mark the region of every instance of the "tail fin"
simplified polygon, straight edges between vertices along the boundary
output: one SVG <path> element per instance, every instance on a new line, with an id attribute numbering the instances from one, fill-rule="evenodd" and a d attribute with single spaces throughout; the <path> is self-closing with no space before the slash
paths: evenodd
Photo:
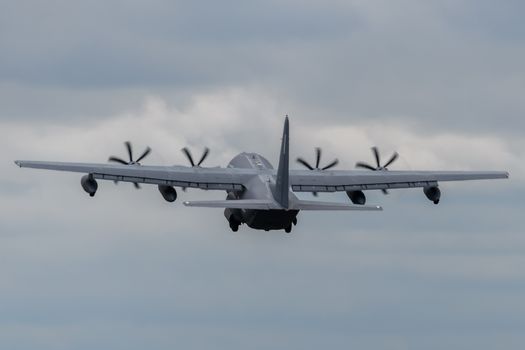
<path id="1" fill-rule="evenodd" d="M 289 123 L 288 116 L 286 116 L 285 120 L 280 154 L 279 165 L 278 164 L 276 183 L 273 193 L 274 198 L 282 207 L 287 209 L 289 206 Z"/>

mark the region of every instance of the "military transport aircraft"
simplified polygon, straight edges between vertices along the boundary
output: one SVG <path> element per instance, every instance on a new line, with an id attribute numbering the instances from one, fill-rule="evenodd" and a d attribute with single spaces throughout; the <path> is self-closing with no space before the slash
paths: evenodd
<path id="1" fill-rule="evenodd" d="M 209 153 L 207 147 L 199 161 L 195 163 L 189 149 L 182 149 L 192 166 L 148 166 L 139 164 L 152 150 L 148 147 L 139 158 L 134 161 L 130 142 L 125 143 L 128 152 L 129 162 L 117 157 L 109 157 L 110 161 L 118 164 L 98 164 L 28 161 L 14 161 L 20 167 L 84 173 L 81 182 L 82 189 L 93 197 L 99 188 L 96 180 L 104 180 L 133 183 L 138 189 L 142 183 L 157 185 L 162 197 L 169 202 L 175 201 L 177 197 L 176 187 L 227 191 L 226 200 L 197 201 L 185 201 L 184 206 L 198 207 L 225 208 L 224 214 L 232 230 L 236 231 L 243 222 L 253 229 L 272 230 L 284 229 L 288 234 L 297 223 L 297 216 L 300 210 L 341 210 L 372 211 L 383 210 L 378 206 L 366 206 L 365 190 L 381 190 L 386 194 L 388 189 L 411 188 L 422 188 L 427 198 L 435 204 L 439 204 L 441 193 L 437 183 L 444 181 L 474 180 L 508 178 L 508 172 L 481 171 L 388 171 L 388 167 L 397 159 L 398 154 L 394 153 L 388 161 L 382 166 L 377 148 L 372 148 L 377 166 L 359 162 L 355 166 L 367 170 L 329 170 L 338 163 L 337 159 L 324 167 L 320 167 L 321 150 L 317 148 L 315 168 L 302 158 L 296 160 L 309 170 L 289 170 L 289 121 L 286 115 L 278 166 L 276 171 L 267 159 L 257 153 L 242 153 L 233 158 L 227 167 L 206 168 L 201 165 Z M 336 192 L 345 191 L 352 204 L 299 199 L 294 193 L 299 192 Z"/>

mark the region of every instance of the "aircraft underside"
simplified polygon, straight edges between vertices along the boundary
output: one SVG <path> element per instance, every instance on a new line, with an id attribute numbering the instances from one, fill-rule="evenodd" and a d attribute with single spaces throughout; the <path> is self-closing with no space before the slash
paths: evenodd
<path id="1" fill-rule="evenodd" d="M 291 232 L 292 226 L 297 224 L 297 215 L 300 210 L 252 210 L 230 209 L 225 209 L 224 214 L 230 225 L 230 227 L 233 231 L 237 231 L 240 225 L 244 224 L 253 229 L 263 230 L 267 231 L 272 230 L 285 230 L 287 233 Z"/>

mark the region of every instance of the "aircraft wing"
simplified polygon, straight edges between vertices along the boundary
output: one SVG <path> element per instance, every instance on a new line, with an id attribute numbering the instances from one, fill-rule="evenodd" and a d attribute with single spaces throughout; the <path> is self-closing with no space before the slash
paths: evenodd
<path id="1" fill-rule="evenodd" d="M 348 191 L 407 188 L 435 186 L 440 182 L 447 181 L 486 180 L 487 179 L 505 179 L 509 177 L 508 172 L 488 171 L 379 171 L 366 171 L 361 170 L 345 171 L 324 171 L 294 170 L 290 172 L 290 185 L 295 192 L 325 192 Z"/>
<path id="2" fill-rule="evenodd" d="M 20 167 L 92 174 L 95 179 L 137 183 L 167 185 L 179 187 L 213 190 L 242 190 L 247 182 L 254 176 L 260 174 L 256 169 L 221 168 L 210 168 L 175 166 L 155 166 L 54 162 L 30 161 L 14 161 Z M 508 178 L 509 174 L 505 172 L 439 171 L 364 171 L 360 170 L 342 171 L 324 171 L 290 170 L 289 183 L 294 192 L 325 192 L 409 188 L 433 186 L 442 181 L 458 181 Z M 275 171 L 270 171 L 268 175 L 275 175 Z"/>
<path id="3" fill-rule="evenodd" d="M 20 167 L 92 174 L 95 179 L 137 183 L 152 184 L 175 186 L 189 188 L 197 188 L 211 190 L 242 190 L 247 176 L 250 176 L 249 171 L 231 168 L 208 168 L 176 166 L 155 166 L 133 165 L 107 164 L 74 163 L 56 162 L 25 161 L 14 161 Z"/>

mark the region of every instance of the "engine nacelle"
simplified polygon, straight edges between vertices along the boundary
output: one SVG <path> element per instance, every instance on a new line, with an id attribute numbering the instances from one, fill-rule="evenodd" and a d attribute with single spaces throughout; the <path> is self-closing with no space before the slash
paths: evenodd
<path id="1" fill-rule="evenodd" d="M 87 192 L 92 198 L 94 196 L 98 188 L 98 184 L 96 180 L 94 179 L 92 174 L 84 175 L 81 179 L 81 183 L 82 187 L 86 193 Z"/>
<path id="2" fill-rule="evenodd" d="M 440 189 L 436 186 L 428 186 L 423 188 L 424 193 L 428 199 L 434 203 L 434 204 L 438 204 L 440 200 L 441 194 L 441 193 Z"/>
<path id="3" fill-rule="evenodd" d="M 174 202 L 177 198 L 177 193 L 174 187 L 166 185 L 158 185 L 158 187 L 159 191 L 165 200 L 169 202 Z"/>
<path id="4" fill-rule="evenodd" d="M 347 194 L 353 204 L 364 205 L 366 202 L 366 198 L 365 194 L 361 191 L 346 191 Z"/>

